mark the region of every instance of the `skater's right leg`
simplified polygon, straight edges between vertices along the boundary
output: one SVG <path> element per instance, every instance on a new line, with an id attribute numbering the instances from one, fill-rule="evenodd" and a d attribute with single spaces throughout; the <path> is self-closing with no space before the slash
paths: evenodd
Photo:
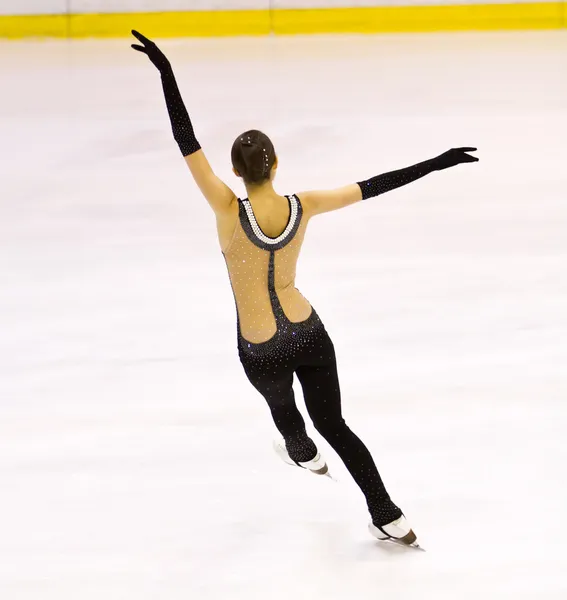
<path id="1" fill-rule="evenodd" d="M 303 389 L 306 406 L 316 429 L 336 451 L 365 496 L 373 524 L 379 528 L 401 518 L 403 513 L 391 500 L 372 457 L 366 446 L 348 427 L 342 415 L 340 390 L 334 348 L 329 336 L 324 332 L 320 337 L 316 361 L 311 365 L 301 366 L 296 372 Z"/>
<path id="2" fill-rule="evenodd" d="M 297 372 L 303 388 L 306 405 L 315 427 L 337 453 L 365 496 L 372 521 L 377 526 L 382 526 L 402 517 L 402 512 L 391 500 L 372 457 L 366 446 L 355 433 L 350 430 L 342 415 L 338 379 L 335 368 L 321 367 L 301 367 Z"/>

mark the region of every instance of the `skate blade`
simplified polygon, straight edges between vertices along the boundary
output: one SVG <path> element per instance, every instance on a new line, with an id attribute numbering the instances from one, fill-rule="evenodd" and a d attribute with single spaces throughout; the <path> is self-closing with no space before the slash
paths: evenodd
<path id="1" fill-rule="evenodd" d="M 327 464 L 325 464 L 322 468 L 314 470 L 308 469 L 309 470 L 314 474 L 319 476 L 323 476 L 328 478 L 335 482 L 337 482 L 337 480 L 331 475 Z"/>
<path id="2" fill-rule="evenodd" d="M 391 544 L 405 548 L 416 550 L 423 552 L 427 552 L 424 548 L 415 542 L 411 544 L 404 543 L 403 541 L 391 538 L 389 539 L 379 539 L 376 541 L 384 543 Z"/>
<path id="3" fill-rule="evenodd" d="M 333 481 L 333 482 L 338 483 L 337 479 L 331 475 L 328 469 L 324 472 L 313 471 L 296 463 L 292 462 L 288 462 L 284 459 L 283 461 L 286 465 L 302 469 L 320 477 L 326 477 Z"/>

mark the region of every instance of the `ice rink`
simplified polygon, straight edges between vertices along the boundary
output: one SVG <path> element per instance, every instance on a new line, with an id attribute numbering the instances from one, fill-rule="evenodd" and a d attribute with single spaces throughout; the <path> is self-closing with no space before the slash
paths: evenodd
<path id="1" fill-rule="evenodd" d="M 533 33 L 189 40 L 164 42 L 203 148 L 217 172 L 240 196 L 245 191 L 230 171 L 230 146 L 241 130 L 260 127 L 272 137 L 281 162 L 275 188 L 282 193 L 342 185 L 427 159 L 455 146 L 477 146 L 481 162 L 438 173 L 376 199 L 312 221 L 296 282 L 326 323 L 337 348 L 346 420 L 371 449 L 391 494 L 410 519 L 427 553 L 382 546 L 368 535 L 365 501 L 334 453 L 315 435 L 339 483 L 284 466 L 270 448 L 275 431 L 263 399 L 248 385 L 237 358 L 234 304 L 210 209 L 199 194 L 171 136 L 158 73 L 146 58 L 129 50 L 129 41 L 0 43 L 0 597 L 4 600 L 368 600 L 378 598 L 397 600 L 565 600 L 567 593 L 567 190 L 567 34 Z"/>

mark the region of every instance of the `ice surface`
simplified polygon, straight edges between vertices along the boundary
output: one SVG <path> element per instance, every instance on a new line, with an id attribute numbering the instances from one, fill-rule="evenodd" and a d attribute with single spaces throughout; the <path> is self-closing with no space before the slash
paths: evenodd
<path id="1" fill-rule="evenodd" d="M 376 545 L 367 533 L 364 500 L 327 444 L 320 442 L 339 484 L 282 465 L 270 449 L 274 429 L 263 401 L 245 380 L 236 356 L 234 305 L 209 208 L 199 194 L 172 142 L 157 71 L 125 41 L 3 43 L 0 49 L 0 597 L 7 600 L 294 599 L 564 600 L 567 596 L 567 477 L 567 35 L 551 33 L 285 38 L 165 42 L 201 142 L 218 173 L 239 193 L 244 192 L 230 172 L 229 146 L 242 129 L 263 127 L 273 138 L 280 156 L 278 189 L 283 193 L 344 184 L 429 158 L 453 146 L 478 145 L 481 162 L 438 173 L 388 195 L 312 222 L 297 282 L 324 320 L 337 346 L 347 421 L 370 447 L 392 495 L 414 525 L 427 554 Z"/>

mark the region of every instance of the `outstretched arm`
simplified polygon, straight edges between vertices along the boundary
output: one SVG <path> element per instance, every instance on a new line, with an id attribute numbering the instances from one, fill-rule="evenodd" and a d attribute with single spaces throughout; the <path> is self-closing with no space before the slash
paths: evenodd
<path id="1" fill-rule="evenodd" d="M 227 212 L 236 198 L 231 189 L 215 175 L 204 154 L 199 143 L 196 138 L 192 124 L 178 87 L 170 62 L 156 44 L 138 32 L 132 31 L 133 35 L 140 41 L 142 45 L 133 44 L 132 48 L 147 55 L 151 61 L 160 72 L 167 109 L 169 114 L 174 138 L 178 144 L 181 151 L 197 185 L 217 215 Z"/>
<path id="2" fill-rule="evenodd" d="M 432 172 L 452 167 L 462 163 L 477 162 L 479 159 L 466 153 L 476 151 L 476 148 L 467 147 L 463 148 L 452 149 L 437 157 L 406 168 L 382 174 L 361 182 L 333 190 L 323 191 L 302 192 L 299 196 L 305 209 L 312 215 L 339 209 L 357 202 L 374 197 L 410 183 Z"/>

